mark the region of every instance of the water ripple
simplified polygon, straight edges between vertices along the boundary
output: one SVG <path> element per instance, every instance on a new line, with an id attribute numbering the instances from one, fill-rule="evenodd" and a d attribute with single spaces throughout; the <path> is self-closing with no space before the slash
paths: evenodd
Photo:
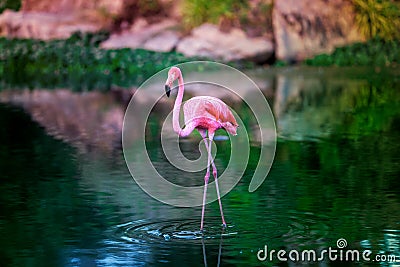
<path id="1" fill-rule="evenodd" d="M 185 240 L 218 239 L 222 237 L 227 238 L 237 235 L 234 225 L 229 225 L 225 228 L 212 221 L 220 220 L 220 218 L 207 218 L 207 221 L 213 226 L 205 227 L 204 231 L 199 231 L 199 220 L 189 219 L 170 220 L 154 222 L 145 220 L 134 221 L 118 225 L 113 230 L 113 235 L 117 238 L 128 242 L 139 243 L 144 243 L 158 241 L 160 242 Z"/>

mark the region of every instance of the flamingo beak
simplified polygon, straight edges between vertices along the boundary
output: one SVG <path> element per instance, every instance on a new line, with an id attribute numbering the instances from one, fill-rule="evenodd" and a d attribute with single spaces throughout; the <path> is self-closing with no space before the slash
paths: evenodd
<path id="1" fill-rule="evenodd" d="M 170 87 L 167 83 L 165 86 L 165 91 L 168 98 L 170 95 L 171 88 Z"/>

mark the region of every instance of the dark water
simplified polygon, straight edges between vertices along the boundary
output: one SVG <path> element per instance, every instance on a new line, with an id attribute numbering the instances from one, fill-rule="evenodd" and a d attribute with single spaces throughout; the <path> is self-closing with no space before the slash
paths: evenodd
<path id="1" fill-rule="evenodd" d="M 264 90 L 275 113 L 279 136 L 274 164 L 266 181 L 256 192 L 249 193 L 248 188 L 260 149 L 255 141 L 251 148 L 250 162 L 241 182 L 222 200 L 228 225 L 226 229 L 221 229 L 218 202 L 208 205 L 206 211 L 206 230 L 204 234 L 198 233 L 201 208 L 176 208 L 161 203 L 151 198 L 135 184 L 127 168 L 120 148 L 104 149 L 92 144 L 82 149 L 82 142 L 75 142 L 34 120 L 34 110 L 8 103 L 0 103 L 0 266 L 203 266 L 318 265 L 357 265 L 353 262 L 325 259 L 317 263 L 281 262 L 276 259 L 262 262 L 257 259 L 257 252 L 267 244 L 269 250 L 322 250 L 329 247 L 337 249 L 337 239 L 344 238 L 347 242 L 346 248 L 372 251 L 370 263 L 361 260 L 361 264 L 395 266 L 394 263 L 372 261 L 376 255 L 394 255 L 400 257 L 400 131 L 400 83 L 398 71 L 361 70 L 356 72 L 311 70 L 299 73 L 295 70 L 283 70 L 270 76 L 263 70 L 254 76 L 263 77 L 272 85 Z M 148 147 L 153 161 L 161 163 L 165 160 L 157 138 L 149 138 Z M 187 153 L 198 151 L 198 140 L 190 139 L 182 145 Z M 226 163 L 225 154 L 218 152 L 216 165 L 223 169 Z M 238 111 L 251 129 L 251 116 L 246 116 L 247 109 L 243 107 Z M 225 143 L 221 141 L 216 143 L 224 151 Z M 203 175 L 198 173 L 200 184 Z M 158 129 L 152 134 L 157 137 Z"/>

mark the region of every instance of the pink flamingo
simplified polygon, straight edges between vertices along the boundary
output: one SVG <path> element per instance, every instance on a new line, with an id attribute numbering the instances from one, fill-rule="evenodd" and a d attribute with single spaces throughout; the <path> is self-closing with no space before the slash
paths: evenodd
<path id="1" fill-rule="evenodd" d="M 223 226 L 226 227 L 226 223 L 224 218 L 217 177 L 217 170 L 211 155 L 211 148 L 214 135 L 216 130 L 222 128 L 232 135 L 236 135 L 238 125 L 232 113 L 229 108 L 224 102 L 217 98 L 209 96 L 200 96 L 189 99 L 184 105 L 183 109 L 184 111 L 185 127 L 182 129 L 179 124 L 179 115 L 184 92 L 184 84 L 181 71 L 178 67 L 173 67 L 169 70 L 165 88 L 166 94 L 169 98 L 172 85 L 175 80 L 178 79 L 179 88 L 173 111 L 173 130 L 181 137 L 186 137 L 195 129 L 197 129 L 204 141 L 208 154 L 208 159 L 207 170 L 204 179 L 205 183 L 203 195 L 201 222 L 200 230 L 203 230 L 204 215 L 207 187 L 210 174 L 210 165 L 212 165 L 219 205 Z M 209 144 L 206 139 L 208 131 L 208 134 Z"/>

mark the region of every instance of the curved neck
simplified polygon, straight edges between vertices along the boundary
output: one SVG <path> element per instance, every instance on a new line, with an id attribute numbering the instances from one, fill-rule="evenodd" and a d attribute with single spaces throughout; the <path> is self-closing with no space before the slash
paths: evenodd
<path id="1" fill-rule="evenodd" d="M 182 76 L 181 73 L 178 77 L 178 81 L 179 87 L 177 97 L 175 101 L 174 107 L 173 110 L 173 119 L 172 117 L 173 123 L 173 129 L 176 133 L 180 134 L 180 133 L 182 130 L 179 123 L 179 116 L 181 105 L 183 99 L 184 89 L 184 85 Z"/>

